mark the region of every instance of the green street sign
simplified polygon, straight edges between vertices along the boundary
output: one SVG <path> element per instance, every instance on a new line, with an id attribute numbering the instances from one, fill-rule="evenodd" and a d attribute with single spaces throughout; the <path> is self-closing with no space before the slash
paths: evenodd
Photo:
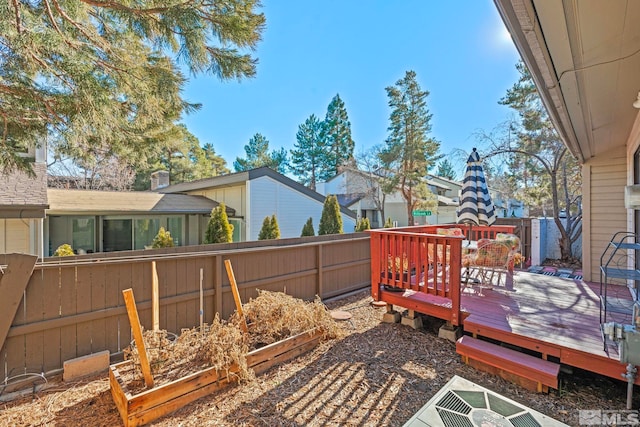
<path id="1" fill-rule="evenodd" d="M 413 216 L 431 216 L 432 214 L 432 212 L 427 210 L 416 210 L 414 211 L 413 212 Z"/>

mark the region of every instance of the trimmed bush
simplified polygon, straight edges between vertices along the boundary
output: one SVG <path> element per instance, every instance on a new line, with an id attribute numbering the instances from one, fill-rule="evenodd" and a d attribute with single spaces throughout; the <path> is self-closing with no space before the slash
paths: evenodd
<path id="1" fill-rule="evenodd" d="M 174 241 L 171 236 L 169 231 L 166 231 L 164 227 L 161 227 L 154 239 L 152 243 L 152 248 L 159 248 L 174 247 Z"/>
<path id="2" fill-rule="evenodd" d="M 340 212 L 340 208 L 336 196 L 330 194 L 325 200 L 319 226 L 318 235 L 337 234 L 343 234 L 343 229 L 342 218 Z"/>
<path id="3" fill-rule="evenodd" d="M 220 203 L 217 207 L 212 210 L 205 235 L 204 244 L 221 243 L 228 243 L 232 242 L 233 226 L 229 223 L 226 211 L 226 207 L 224 203 Z"/>
<path id="4" fill-rule="evenodd" d="M 371 229 L 370 222 L 368 218 L 362 218 L 357 222 L 355 230 L 356 232 L 360 232 Z"/>
<path id="5" fill-rule="evenodd" d="M 280 232 L 279 228 L 275 214 L 274 215 L 265 217 L 263 221 L 262 227 L 259 233 L 258 240 L 265 240 L 276 239 L 280 238 Z"/>
<path id="6" fill-rule="evenodd" d="M 73 256 L 75 255 L 73 250 L 71 246 L 68 244 L 61 244 L 56 250 L 53 255 L 54 256 L 58 257 Z"/>
<path id="7" fill-rule="evenodd" d="M 384 226 L 382 227 L 387 228 L 393 228 L 393 223 L 390 217 L 388 217 L 385 221 Z"/>
<path id="8" fill-rule="evenodd" d="M 315 232 L 313 227 L 312 218 L 313 217 L 309 217 L 304 226 L 301 233 L 301 237 L 310 236 L 315 236 Z"/>

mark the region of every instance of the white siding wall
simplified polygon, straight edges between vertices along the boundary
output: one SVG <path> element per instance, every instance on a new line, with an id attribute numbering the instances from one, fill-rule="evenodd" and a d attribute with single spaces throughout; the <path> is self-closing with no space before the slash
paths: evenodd
<path id="1" fill-rule="evenodd" d="M 319 183 L 316 187 L 317 192 L 324 195 L 331 194 L 341 194 L 346 193 L 347 184 L 346 180 L 347 180 L 345 173 L 341 173 L 329 181 L 323 183 Z"/>
<path id="2" fill-rule="evenodd" d="M 314 229 L 317 234 L 323 203 L 300 193 L 268 177 L 264 176 L 251 181 L 249 187 L 249 195 L 250 199 L 248 216 L 250 235 L 247 236 L 247 240 L 257 240 L 264 218 L 275 214 L 280 228 L 282 238 L 299 237 L 305 223 L 309 217 L 313 218 Z M 355 220 L 342 214 L 344 232 L 354 232 Z"/>

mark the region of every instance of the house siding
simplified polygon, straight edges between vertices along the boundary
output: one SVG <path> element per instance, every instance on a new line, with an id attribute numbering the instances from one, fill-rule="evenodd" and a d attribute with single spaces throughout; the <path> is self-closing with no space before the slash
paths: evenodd
<path id="1" fill-rule="evenodd" d="M 36 237 L 37 233 L 32 238 L 32 233 L 30 229 L 30 225 L 37 228 L 38 224 L 29 220 L 11 219 L 0 219 L 0 253 L 25 253 L 38 255 L 37 247 L 33 241 Z"/>
<path id="2" fill-rule="evenodd" d="M 264 218 L 275 214 L 280 228 L 282 238 L 299 237 L 303 227 L 308 218 L 312 216 L 315 233 L 317 231 L 323 207 L 323 203 L 306 196 L 268 177 L 264 176 L 250 181 L 251 195 L 250 213 L 248 217 L 250 222 L 248 240 L 257 240 Z M 354 219 L 342 214 L 344 232 L 353 232 L 355 225 Z"/>
<path id="3" fill-rule="evenodd" d="M 614 233 L 627 230 L 627 211 L 624 205 L 624 188 L 627 182 L 625 146 L 593 159 L 585 164 L 583 180 L 588 181 L 584 183 L 584 193 L 587 197 L 583 200 L 585 215 L 583 219 L 583 271 L 585 280 L 599 281 L 599 274 L 600 256 Z"/>

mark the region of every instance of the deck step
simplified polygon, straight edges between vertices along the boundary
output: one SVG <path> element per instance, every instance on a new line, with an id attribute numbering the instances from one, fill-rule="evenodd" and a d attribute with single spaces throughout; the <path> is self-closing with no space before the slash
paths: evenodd
<path id="1" fill-rule="evenodd" d="M 463 336 L 456 342 L 456 350 L 463 358 L 465 362 L 485 371 L 497 374 L 508 380 L 512 380 L 526 387 L 539 392 L 547 391 L 549 387 L 554 389 L 558 389 L 558 376 L 560 369 L 560 365 L 549 361 L 468 336 Z M 528 381 L 517 381 L 518 377 Z"/>

